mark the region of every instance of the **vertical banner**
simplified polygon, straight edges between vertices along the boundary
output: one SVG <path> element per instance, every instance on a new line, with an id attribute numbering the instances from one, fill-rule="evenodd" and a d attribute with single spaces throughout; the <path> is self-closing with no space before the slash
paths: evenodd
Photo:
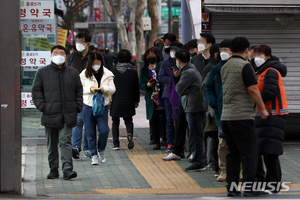
<path id="1" fill-rule="evenodd" d="M 58 40 L 57 44 L 62 46 L 65 47 L 66 43 L 68 30 L 64 29 L 57 29 L 57 36 Z"/>
<path id="2" fill-rule="evenodd" d="M 201 16 L 202 16 L 202 1 L 198 0 L 187 0 L 187 4 L 191 15 L 193 29 L 194 31 L 194 36 L 197 40 L 198 39 L 200 38 L 200 34 L 202 30 L 202 17 L 198 17 Z"/>

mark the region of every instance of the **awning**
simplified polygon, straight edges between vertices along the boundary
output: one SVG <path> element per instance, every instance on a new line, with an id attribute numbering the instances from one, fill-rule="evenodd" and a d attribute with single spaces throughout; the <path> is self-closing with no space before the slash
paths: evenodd
<path id="1" fill-rule="evenodd" d="M 204 3 L 204 8 L 209 12 L 215 12 L 238 13 L 258 13 L 263 14 L 261 13 L 268 14 L 300 14 L 300 1 L 298 0 L 205 0 Z"/>

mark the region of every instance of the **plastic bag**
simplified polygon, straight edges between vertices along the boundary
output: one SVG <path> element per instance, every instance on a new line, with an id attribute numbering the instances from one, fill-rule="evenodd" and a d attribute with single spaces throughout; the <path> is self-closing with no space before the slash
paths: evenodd
<path id="1" fill-rule="evenodd" d="M 93 100 L 93 108 L 92 106 L 93 111 L 93 115 L 96 116 L 102 116 L 104 111 L 104 108 L 105 100 L 103 96 L 101 91 L 98 91 L 94 93 Z"/>

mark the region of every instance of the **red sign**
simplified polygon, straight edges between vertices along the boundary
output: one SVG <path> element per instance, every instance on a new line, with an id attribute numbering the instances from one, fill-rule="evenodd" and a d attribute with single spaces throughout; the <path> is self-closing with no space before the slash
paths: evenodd
<path id="1" fill-rule="evenodd" d="M 128 26 L 129 33 L 130 32 L 132 32 L 132 23 L 130 22 Z"/>
<path id="2" fill-rule="evenodd" d="M 96 8 L 94 9 L 95 15 L 95 22 L 101 22 L 102 20 L 102 16 L 100 10 L 100 8 Z"/>

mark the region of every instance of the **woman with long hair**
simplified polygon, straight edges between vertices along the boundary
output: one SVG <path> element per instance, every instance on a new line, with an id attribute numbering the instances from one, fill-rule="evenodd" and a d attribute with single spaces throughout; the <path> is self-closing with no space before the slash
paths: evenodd
<path id="1" fill-rule="evenodd" d="M 286 115 L 288 114 L 288 110 L 284 86 L 282 81 L 282 77 L 285 77 L 287 73 L 287 67 L 280 62 L 278 58 L 272 55 L 271 48 L 267 45 L 258 45 L 254 50 L 254 61 L 257 67 L 258 82 L 257 86 L 260 92 L 265 105 L 265 107 L 269 114 L 268 119 L 261 119 L 261 110 L 258 106 L 257 115 L 255 122 L 255 127 L 258 138 L 258 147 L 259 157 L 263 156 L 263 160 L 259 159 L 258 169 L 263 169 L 263 162 L 266 167 L 266 176 L 261 179 L 261 181 L 265 181 L 267 185 L 265 189 L 272 193 L 280 193 L 282 175 L 280 166 L 279 155 L 283 155 L 283 144 L 286 122 Z"/>
<path id="2" fill-rule="evenodd" d="M 144 65 L 141 69 L 140 78 L 140 89 L 145 91 L 146 111 L 147 119 L 150 120 L 150 125 L 152 128 L 152 138 L 155 144 L 152 150 L 160 150 L 160 127 L 162 130 L 163 136 L 161 137 L 165 138 L 165 125 L 160 124 L 161 121 L 166 119 L 165 114 L 164 106 L 162 98 L 163 86 L 158 80 L 158 76 L 161 64 L 159 55 L 155 48 L 151 48 L 147 49 L 144 55 Z M 162 120 L 159 120 L 161 116 Z"/>
<path id="3" fill-rule="evenodd" d="M 100 159 L 101 163 L 106 163 L 106 158 L 104 152 L 107 144 L 107 140 L 109 132 L 108 119 L 108 105 L 111 99 L 111 95 L 115 93 L 114 76 L 111 71 L 104 67 L 103 62 L 104 64 L 103 57 L 99 53 L 93 52 L 89 55 L 86 67 L 86 69 L 81 72 L 80 76 L 83 87 L 83 119 L 85 128 L 84 131 L 87 136 L 88 144 L 88 149 L 90 150 L 92 158 L 92 165 L 97 165 Z M 93 96 L 96 91 L 101 91 L 105 100 L 104 105 L 104 111 L 102 116 L 93 116 Z M 98 144 L 97 141 L 96 126 L 98 129 L 99 134 L 98 139 Z"/>

